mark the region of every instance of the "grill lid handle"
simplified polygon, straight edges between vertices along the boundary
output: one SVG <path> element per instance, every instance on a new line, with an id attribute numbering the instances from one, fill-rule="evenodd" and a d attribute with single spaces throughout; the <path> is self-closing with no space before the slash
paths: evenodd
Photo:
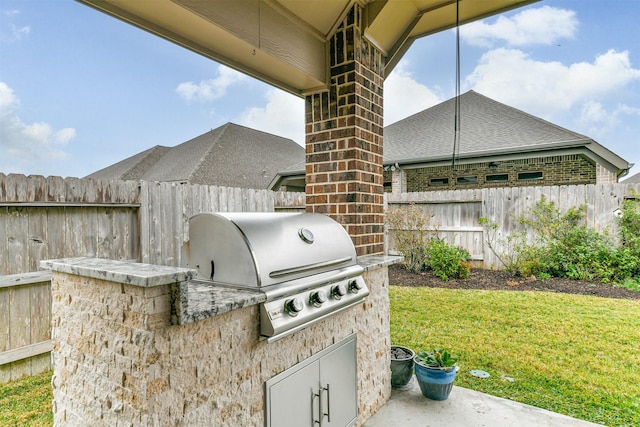
<path id="1" fill-rule="evenodd" d="M 329 267 L 333 267 L 347 263 L 352 260 L 351 256 L 338 259 L 315 263 L 302 266 L 285 269 L 274 271 L 269 274 L 269 277 L 274 278 L 280 278 L 288 275 L 300 273 L 306 273 L 310 271 Z"/>

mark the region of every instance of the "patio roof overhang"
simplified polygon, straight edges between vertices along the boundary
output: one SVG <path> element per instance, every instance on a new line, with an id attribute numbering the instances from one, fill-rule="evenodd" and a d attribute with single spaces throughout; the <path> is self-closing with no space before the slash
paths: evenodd
<path id="1" fill-rule="evenodd" d="M 388 75 L 414 41 L 421 37 L 454 27 L 456 23 L 456 0 L 194 0 L 166 0 L 142 1 L 120 0 L 77 0 L 85 4 L 258 79 L 299 96 L 318 91 L 328 87 L 328 42 L 353 4 L 357 2 L 365 7 L 364 19 L 365 37 L 386 55 L 385 75 Z M 459 0 L 459 22 L 463 24 L 535 2 L 540 0 Z"/>

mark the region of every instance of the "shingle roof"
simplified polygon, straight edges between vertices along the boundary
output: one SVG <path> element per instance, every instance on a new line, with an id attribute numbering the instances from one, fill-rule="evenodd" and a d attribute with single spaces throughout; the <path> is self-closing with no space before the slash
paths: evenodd
<path id="1" fill-rule="evenodd" d="M 534 151 L 560 145 L 566 147 L 573 145 L 584 145 L 593 142 L 590 138 L 566 129 L 491 99 L 474 91 L 468 91 L 459 97 L 460 112 L 458 125 L 459 133 L 459 148 L 457 152 L 460 158 L 483 156 L 494 154 Z M 454 134 L 455 98 L 449 100 L 385 127 L 384 132 L 384 163 L 414 161 L 432 161 L 451 158 L 453 153 Z"/>
<path id="2" fill-rule="evenodd" d="M 640 183 L 640 173 L 637 173 L 627 178 L 620 182 L 627 184 L 636 183 Z"/>
<path id="3" fill-rule="evenodd" d="M 91 174 L 87 176 L 88 178 L 101 179 L 139 180 L 140 177 L 164 155 L 172 148 L 158 145 L 121 161 Z"/>
<path id="4" fill-rule="evenodd" d="M 230 123 L 219 127 L 172 148 L 162 147 L 166 151 L 160 156 L 153 156 L 161 151 L 155 147 L 88 176 L 93 178 L 122 179 L 126 174 L 128 179 L 154 181 L 186 181 L 190 183 L 249 188 L 266 188 L 277 171 L 304 161 L 304 149 L 292 140 Z"/>
<path id="5" fill-rule="evenodd" d="M 460 95 L 459 136 L 459 146 L 456 159 L 475 161 L 482 157 L 488 158 L 503 155 L 533 155 L 534 152 L 544 150 L 559 150 L 577 148 L 590 151 L 612 165 L 614 169 L 623 170 L 632 167 L 626 161 L 590 138 L 491 99 L 474 91 L 470 91 Z M 446 101 L 387 126 L 384 129 L 384 164 L 419 164 L 451 160 L 453 154 L 454 132 L 455 98 Z M 279 177 L 305 173 L 303 162 L 281 170 L 279 175 L 274 178 L 272 185 L 277 184 Z"/>

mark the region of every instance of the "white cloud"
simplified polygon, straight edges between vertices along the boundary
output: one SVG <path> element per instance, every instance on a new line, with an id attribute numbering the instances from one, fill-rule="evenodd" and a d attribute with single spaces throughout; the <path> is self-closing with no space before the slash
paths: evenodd
<path id="1" fill-rule="evenodd" d="M 607 134 L 619 124 L 618 111 L 609 112 L 601 103 L 592 100 L 588 100 L 583 104 L 578 121 L 587 131 L 589 136 L 597 139 L 599 137 Z"/>
<path id="2" fill-rule="evenodd" d="M 495 41 L 502 40 L 513 46 L 538 45 L 551 45 L 561 39 L 573 38 L 579 25 L 574 11 L 556 8 L 548 6 L 527 9 L 510 17 L 501 16 L 496 19 L 494 23 L 490 23 L 486 20 L 478 21 L 462 26 L 460 30 L 460 35 L 463 40 L 472 45 L 487 47 L 491 47 Z"/>
<path id="3" fill-rule="evenodd" d="M 264 95 L 267 100 L 265 107 L 251 107 L 243 111 L 237 120 L 239 124 L 273 134 L 291 139 L 303 146 L 305 142 L 305 131 L 304 100 L 280 90 L 272 88 L 266 91 Z"/>
<path id="4" fill-rule="evenodd" d="M 177 86 L 176 91 L 179 95 L 188 101 L 196 100 L 202 102 L 212 101 L 223 97 L 231 86 L 246 79 L 245 75 L 225 66 L 221 65 L 218 68 L 218 76 L 212 79 L 204 80 L 197 84 L 192 82 L 185 82 L 181 83 Z"/>
<path id="5" fill-rule="evenodd" d="M 12 89 L 9 86 L 2 82 L 0 82 L 0 115 L 4 115 L 17 106 L 19 102 L 13 93 Z"/>
<path id="6" fill-rule="evenodd" d="M 65 145 L 76 136 L 76 132 L 74 128 L 64 128 L 57 132 L 56 132 L 54 137 L 56 142 L 57 143 L 61 145 Z"/>
<path id="7" fill-rule="evenodd" d="M 640 80 L 640 70 L 631 66 L 628 52 L 618 52 L 611 50 L 597 57 L 593 63 L 582 62 L 567 66 L 559 62 L 550 62 L 536 61 L 521 51 L 510 49 L 495 49 L 484 54 L 475 69 L 466 79 L 467 86 L 499 101 L 547 119 L 556 113 L 566 111 L 576 105 L 592 100 L 608 97 L 622 90 L 634 80 Z"/>
<path id="8" fill-rule="evenodd" d="M 37 122 L 29 124 L 23 122 L 17 114 L 19 100 L 14 94 L 11 88 L 5 82 L 0 82 L 0 173 L 10 173 L 16 171 L 23 173 L 41 173 L 45 170 L 51 170 L 51 161 L 67 159 L 69 154 L 59 148 L 75 137 L 75 128 L 65 128 L 55 132 L 49 124 L 42 122 Z"/>
<path id="9" fill-rule="evenodd" d="M 618 111 L 622 114 L 637 116 L 640 120 L 640 108 L 636 108 L 623 104 L 618 106 Z"/>
<path id="10" fill-rule="evenodd" d="M 8 18 L 6 19 L 0 19 L 0 42 L 10 43 L 15 42 L 20 40 L 24 37 L 29 35 L 31 30 L 30 26 L 24 26 L 18 27 L 12 22 L 7 22 L 11 19 L 19 15 L 20 15 L 20 11 L 15 9 L 10 10 L 4 10 L 0 13 Z"/>
<path id="11" fill-rule="evenodd" d="M 384 86 L 384 122 L 385 126 L 407 117 L 437 104 L 441 102 L 440 98 L 427 87 L 416 81 L 408 70 L 406 62 L 401 61 L 385 81 Z"/>
<path id="12" fill-rule="evenodd" d="M 640 117 L 640 108 L 636 108 L 623 104 L 618 105 L 610 110 L 600 103 L 592 100 L 588 100 L 583 104 L 576 122 L 585 129 L 588 135 L 596 139 L 606 136 L 618 129 L 623 123 L 628 121 L 623 116 L 636 116 L 636 124 Z"/>

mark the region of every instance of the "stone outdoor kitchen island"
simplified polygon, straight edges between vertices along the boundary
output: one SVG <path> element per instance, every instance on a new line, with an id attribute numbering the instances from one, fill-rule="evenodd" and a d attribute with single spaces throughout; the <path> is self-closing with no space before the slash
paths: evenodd
<path id="1" fill-rule="evenodd" d="M 195 426 L 200 425 L 233 426 L 261 426 L 265 424 L 265 381 L 353 334 L 357 343 L 357 425 L 361 425 L 387 401 L 390 394 L 388 264 L 395 262 L 396 258 L 371 256 L 358 258 L 371 293 L 365 302 L 270 344 L 259 338 L 258 305 L 264 296 L 258 292 L 216 287 L 201 288 L 191 282 L 193 271 L 188 269 L 88 258 L 79 258 L 45 261 L 42 266 L 52 270 L 54 366 L 53 387 L 54 399 L 53 408 L 55 425 Z"/>

